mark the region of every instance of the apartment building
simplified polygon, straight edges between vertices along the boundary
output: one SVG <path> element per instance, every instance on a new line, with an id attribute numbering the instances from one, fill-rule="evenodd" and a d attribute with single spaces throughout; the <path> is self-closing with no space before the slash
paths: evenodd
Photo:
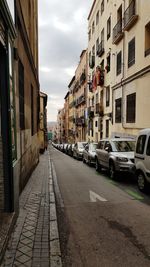
<path id="1" fill-rule="evenodd" d="M 64 99 L 65 101 L 64 105 L 65 113 L 65 139 L 66 141 L 64 142 L 68 142 L 69 130 L 69 91 L 68 91 Z"/>
<path id="2" fill-rule="evenodd" d="M 141 0 L 121 1 L 117 0 L 113 6 L 112 12 L 113 14 L 112 28 L 113 34 L 113 43 L 114 65 L 114 78 L 112 81 L 113 103 L 113 123 L 112 134 L 116 136 L 120 135 L 136 135 L 140 129 L 150 127 L 149 109 L 150 97 L 150 92 L 149 88 L 150 80 L 150 8 L 150 2 Z"/>
<path id="3" fill-rule="evenodd" d="M 68 143 L 74 143 L 75 141 L 75 103 L 73 89 L 75 85 L 75 77 L 74 75 L 70 82 L 68 86 L 69 92 L 69 116 L 68 114 L 69 118 L 69 126 L 68 139 Z"/>
<path id="4" fill-rule="evenodd" d="M 150 66 L 149 62 L 150 40 L 150 24 L 149 19 L 150 5 L 149 1 L 135 0 L 117 0 L 113 1 L 95 0 L 91 8 L 88 18 L 88 37 L 89 35 L 88 47 L 89 67 L 88 72 L 89 78 L 88 101 L 88 140 L 98 140 L 102 138 L 113 136 L 135 136 L 141 128 L 150 127 L 149 112 L 149 102 L 150 96 L 148 87 L 150 76 L 149 70 Z"/>
<path id="5" fill-rule="evenodd" d="M 80 61 L 75 72 L 75 85 L 73 91 L 75 103 L 75 108 L 76 106 L 75 113 L 75 135 L 76 133 L 75 140 L 78 141 L 85 141 L 86 139 L 86 112 L 85 114 L 86 109 L 86 105 L 87 89 L 87 50 L 83 50 L 80 56 Z"/>
<path id="6" fill-rule="evenodd" d="M 109 137 L 111 133 L 112 123 L 112 80 L 111 82 L 114 71 L 113 66 L 112 40 L 112 6 L 114 1 L 95 0 L 97 1 L 94 1 L 89 14 L 88 19 L 88 78 L 88 95 L 87 99 L 88 115 L 88 128 L 87 139 L 91 141 L 97 141 L 102 138 Z"/>
<path id="7" fill-rule="evenodd" d="M 65 125 L 65 108 L 63 108 L 59 110 L 57 116 L 57 139 L 58 143 L 65 143 L 66 141 Z"/>

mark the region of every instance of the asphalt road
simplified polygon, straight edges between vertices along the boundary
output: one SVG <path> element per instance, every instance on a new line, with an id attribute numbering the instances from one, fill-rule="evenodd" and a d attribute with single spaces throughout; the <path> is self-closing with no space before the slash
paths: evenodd
<path id="1" fill-rule="evenodd" d="M 56 193 L 58 218 L 63 265 L 65 267 L 101 267 L 136 266 L 143 267 L 150 266 L 150 197 L 139 192 L 134 181 L 129 177 L 120 177 L 118 182 L 111 181 L 105 172 L 98 174 L 95 169 L 84 164 L 60 152 L 52 147 L 50 153 L 56 171 L 58 187 L 55 187 Z M 59 194 L 58 186 L 60 190 Z"/>

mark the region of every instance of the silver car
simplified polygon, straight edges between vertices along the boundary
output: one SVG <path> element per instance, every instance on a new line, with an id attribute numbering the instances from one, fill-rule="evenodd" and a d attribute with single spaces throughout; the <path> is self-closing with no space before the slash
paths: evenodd
<path id="1" fill-rule="evenodd" d="M 135 145 L 135 141 L 134 139 L 124 138 L 116 138 L 112 139 L 104 139 L 99 142 L 96 151 L 96 171 L 100 171 L 101 167 L 103 167 L 109 169 L 110 177 L 113 180 L 116 176 L 117 172 L 126 172 L 135 173 L 134 155 Z"/>
<path id="2" fill-rule="evenodd" d="M 86 145 L 83 151 L 83 163 L 88 163 L 89 165 L 94 164 L 95 164 L 96 149 L 98 144 L 99 143 L 90 143 Z"/>
<path id="3" fill-rule="evenodd" d="M 87 143 L 88 142 L 76 142 L 73 149 L 73 157 L 77 159 L 82 159 L 83 153 L 84 148 Z"/>

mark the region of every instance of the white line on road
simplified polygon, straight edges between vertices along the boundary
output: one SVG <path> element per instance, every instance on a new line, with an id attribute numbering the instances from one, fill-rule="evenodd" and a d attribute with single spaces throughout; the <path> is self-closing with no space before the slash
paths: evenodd
<path id="1" fill-rule="evenodd" d="M 93 191 L 89 191 L 90 197 L 90 201 L 92 202 L 96 202 L 98 200 L 104 202 L 108 201 L 107 200 L 94 192 Z"/>

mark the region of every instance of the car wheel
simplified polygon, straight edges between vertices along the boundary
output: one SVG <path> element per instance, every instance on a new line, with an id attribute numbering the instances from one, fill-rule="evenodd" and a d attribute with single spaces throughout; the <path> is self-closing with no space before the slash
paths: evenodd
<path id="1" fill-rule="evenodd" d="M 101 169 L 101 167 L 99 163 L 97 158 L 96 157 L 96 162 L 95 167 L 97 172 L 99 172 Z"/>
<path id="2" fill-rule="evenodd" d="M 116 173 L 115 166 L 113 162 L 110 162 L 109 169 L 110 178 L 112 179 L 112 180 L 116 178 Z"/>
<path id="3" fill-rule="evenodd" d="M 143 192 L 147 192 L 148 190 L 149 185 L 145 178 L 145 175 L 141 172 L 140 171 L 137 175 L 137 182 L 139 190 Z"/>
<path id="4" fill-rule="evenodd" d="M 85 161 L 84 155 L 83 158 L 83 163 L 87 163 Z"/>

